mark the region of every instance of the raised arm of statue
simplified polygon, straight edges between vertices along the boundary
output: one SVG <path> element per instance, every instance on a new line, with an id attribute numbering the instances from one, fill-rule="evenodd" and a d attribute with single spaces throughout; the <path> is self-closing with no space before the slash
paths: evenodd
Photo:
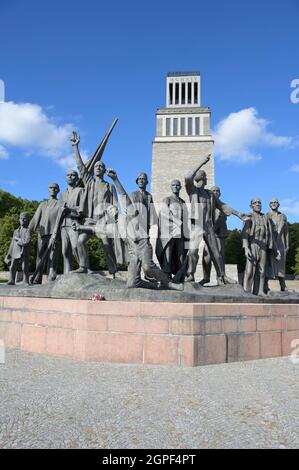
<path id="1" fill-rule="evenodd" d="M 209 154 L 208 156 L 202 157 L 199 161 L 198 165 L 187 173 L 185 176 L 185 184 L 187 193 L 190 194 L 191 189 L 193 186 L 193 181 L 196 174 L 210 159 L 211 155 Z"/>
<path id="2" fill-rule="evenodd" d="M 112 204 L 116 207 L 118 207 L 119 203 L 118 205 L 118 199 L 117 192 L 114 185 L 112 183 L 111 187 L 112 197 Z"/>
<path id="3" fill-rule="evenodd" d="M 126 206 L 132 205 L 133 204 L 131 200 L 126 191 L 119 180 L 116 172 L 115 171 L 115 170 L 109 168 L 106 171 L 107 176 L 111 178 L 113 181 L 119 193 L 122 198 L 125 198 L 126 204 Z"/>
<path id="4" fill-rule="evenodd" d="M 79 149 L 80 137 L 74 130 L 73 134 L 70 140 L 71 140 L 72 145 L 74 150 L 74 154 L 77 168 L 79 172 L 81 178 L 84 184 L 88 183 L 93 177 L 93 174 L 87 170 L 86 166 L 83 162 Z"/>

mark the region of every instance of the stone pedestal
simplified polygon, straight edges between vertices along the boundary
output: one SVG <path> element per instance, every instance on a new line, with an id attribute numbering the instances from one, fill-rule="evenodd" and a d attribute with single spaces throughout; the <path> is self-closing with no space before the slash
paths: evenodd
<path id="1" fill-rule="evenodd" d="M 299 338 L 299 304 L 250 304 L 192 303 L 104 301 L 75 300 L 21 297 L 0 297 L 0 337 L 7 347 L 54 356 L 62 356 L 84 361 L 92 361 L 112 363 L 153 364 L 181 366 L 195 366 L 289 355 L 292 350 L 292 341 Z"/>

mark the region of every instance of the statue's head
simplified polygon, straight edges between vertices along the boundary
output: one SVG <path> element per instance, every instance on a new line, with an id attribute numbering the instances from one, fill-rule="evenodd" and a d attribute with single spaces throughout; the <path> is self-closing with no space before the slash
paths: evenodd
<path id="1" fill-rule="evenodd" d="M 78 173 L 74 170 L 69 170 L 67 173 L 66 178 L 67 183 L 71 186 L 75 186 L 79 178 L 79 177 Z"/>
<path id="2" fill-rule="evenodd" d="M 102 177 L 104 175 L 106 171 L 106 167 L 103 161 L 97 161 L 94 167 L 94 175 L 98 177 Z"/>
<path id="3" fill-rule="evenodd" d="M 136 184 L 137 184 L 139 188 L 145 190 L 148 183 L 148 178 L 146 173 L 141 173 L 137 176 L 136 180 Z"/>
<path id="4" fill-rule="evenodd" d="M 19 217 L 20 225 L 23 227 L 27 228 L 29 224 L 30 218 L 29 213 L 25 212 L 22 212 Z"/>
<path id="5" fill-rule="evenodd" d="M 207 183 L 207 176 L 205 171 L 203 170 L 198 170 L 195 175 L 194 180 L 196 187 L 202 188 L 200 187 L 205 187 Z"/>
<path id="6" fill-rule="evenodd" d="M 48 185 L 48 189 L 50 196 L 56 199 L 57 196 L 60 191 L 60 188 L 58 184 L 56 183 L 51 183 Z"/>
<path id="7" fill-rule="evenodd" d="M 272 198 L 269 204 L 270 208 L 275 211 L 278 210 L 278 209 L 280 205 L 279 200 L 277 198 L 273 198 L 273 200 Z"/>
<path id="8" fill-rule="evenodd" d="M 261 212 L 262 207 L 262 203 L 260 198 L 256 197 L 254 198 L 252 198 L 251 201 L 250 206 L 254 212 L 259 213 Z"/>
<path id="9" fill-rule="evenodd" d="M 171 189 L 173 194 L 178 195 L 179 195 L 181 188 L 181 183 L 178 179 L 174 179 L 171 183 Z"/>
<path id="10" fill-rule="evenodd" d="M 214 194 L 217 199 L 219 199 L 221 195 L 221 192 L 219 187 L 217 186 L 213 186 L 211 189 L 212 193 Z"/>

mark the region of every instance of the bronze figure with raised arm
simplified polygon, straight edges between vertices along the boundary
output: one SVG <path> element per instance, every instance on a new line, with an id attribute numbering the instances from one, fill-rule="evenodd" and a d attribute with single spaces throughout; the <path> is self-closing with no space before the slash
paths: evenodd
<path id="1" fill-rule="evenodd" d="M 138 223 L 140 215 L 134 203 L 128 195 L 120 182 L 116 173 L 113 169 L 107 169 L 107 174 L 113 181 L 122 199 L 122 204 L 125 208 L 125 232 L 121 235 L 126 238 L 128 246 L 129 261 L 128 272 L 127 287 L 141 287 L 151 284 L 141 279 L 141 268 L 147 278 L 154 279 L 164 287 L 175 290 L 183 290 L 183 285 L 171 282 L 168 277 L 153 261 L 153 250 L 149 239 L 149 235 L 143 230 L 142 225 Z"/>
<path id="2" fill-rule="evenodd" d="M 190 238 L 188 256 L 187 274 L 186 279 L 187 282 L 194 281 L 194 276 L 198 262 L 199 257 L 198 253 L 200 242 L 204 240 L 208 249 L 217 274 L 218 284 L 228 284 L 232 281 L 226 276 L 216 238 L 213 217 L 215 207 L 228 216 L 233 214 L 242 220 L 244 220 L 245 215 L 232 208 L 214 196 L 212 191 L 205 188 L 207 181 L 207 176 L 205 171 L 201 169 L 210 159 L 210 155 L 200 159 L 196 167 L 186 174 L 185 179 L 185 187 L 190 199 L 191 206 L 190 221 Z"/>
<path id="3" fill-rule="evenodd" d="M 108 207 L 112 205 L 118 207 L 117 193 L 114 185 L 109 183 L 104 180 L 104 176 L 106 172 L 106 165 L 100 160 L 95 163 L 94 168 L 88 169 L 82 160 L 79 149 L 80 137 L 75 131 L 70 141 L 73 146 L 75 158 L 78 170 L 85 189 L 85 202 L 84 206 L 85 216 L 85 224 L 91 226 L 96 224 L 98 220 L 104 216 Z M 124 250 L 119 240 L 110 238 L 107 234 L 103 234 L 99 237 L 102 241 L 108 266 L 109 273 L 114 277 L 117 270 L 117 262 L 121 265 L 124 261 Z M 86 244 L 90 235 L 90 231 L 80 233 L 79 238 Z"/>

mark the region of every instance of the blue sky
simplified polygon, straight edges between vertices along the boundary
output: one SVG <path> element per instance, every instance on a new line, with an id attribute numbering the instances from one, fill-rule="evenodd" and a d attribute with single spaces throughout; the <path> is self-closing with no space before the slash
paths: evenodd
<path id="1" fill-rule="evenodd" d="M 299 165 L 299 105 L 291 102 L 291 82 L 299 77 L 298 47 L 299 39 L 299 4 L 297 0 L 236 1 L 164 0 L 139 1 L 53 0 L 49 2 L 34 0 L 0 0 L 0 77 L 6 85 L 5 103 L 0 103 L 0 187 L 19 196 L 40 200 L 47 196 L 47 184 L 55 180 L 64 188 L 66 171 L 72 150 L 66 138 L 74 126 L 81 135 L 81 149 L 90 156 L 115 117 L 120 118 L 105 152 L 105 162 L 116 169 L 128 189 L 134 190 L 135 174 L 142 170 L 151 173 L 151 144 L 155 134 L 155 110 L 165 105 L 165 79 L 168 71 L 185 70 L 200 70 L 202 78 L 202 104 L 211 107 L 212 125 L 218 138 L 216 158 L 216 183 L 222 187 L 223 199 L 237 209 L 247 211 L 250 197 L 260 195 L 266 211 L 269 199 L 275 196 L 280 199 L 290 221 L 299 221 L 299 192 L 298 187 Z M 241 125 L 242 133 L 235 131 Z"/>

